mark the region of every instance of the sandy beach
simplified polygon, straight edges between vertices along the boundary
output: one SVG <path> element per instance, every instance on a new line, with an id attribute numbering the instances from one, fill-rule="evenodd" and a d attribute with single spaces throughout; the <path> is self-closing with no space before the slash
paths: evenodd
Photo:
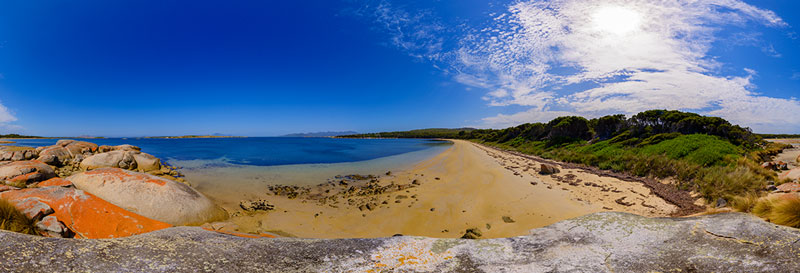
<path id="1" fill-rule="evenodd" d="M 220 204 L 234 216 L 230 220 L 234 225 L 214 225 L 219 227 L 234 228 L 246 232 L 269 232 L 290 236 L 313 238 L 366 238 L 391 236 L 397 234 L 449 238 L 461 237 L 467 229 L 478 228 L 484 239 L 525 235 L 530 229 L 548 225 L 562 220 L 600 211 L 625 211 L 647 216 L 668 216 L 676 207 L 655 196 L 641 183 L 623 181 L 615 178 L 598 176 L 579 169 L 563 169 L 557 175 L 538 175 L 539 165 L 532 160 L 465 141 L 454 140 L 454 145 L 440 154 L 407 169 L 379 175 L 359 186 L 333 181 L 313 188 L 297 190 L 301 194 L 291 197 L 267 190 L 247 194 L 249 200 L 263 200 L 274 207 L 267 211 L 245 211 L 238 205 L 243 195 L 199 187 L 200 190 Z"/>

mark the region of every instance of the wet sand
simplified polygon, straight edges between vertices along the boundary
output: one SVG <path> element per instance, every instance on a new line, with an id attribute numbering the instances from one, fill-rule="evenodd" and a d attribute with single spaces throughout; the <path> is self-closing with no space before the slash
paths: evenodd
<path id="1" fill-rule="evenodd" d="M 478 228 L 485 239 L 526 235 L 530 229 L 544 226 L 563 220 L 599 211 L 625 211 L 647 216 L 667 216 L 677 208 L 656 196 L 640 183 L 623 181 L 615 178 L 598 176 L 579 169 L 563 169 L 556 175 L 538 175 L 539 163 L 508 153 L 491 149 L 466 141 L 455 140 L 453 146 L 436 156 L 403 170 L 378 176 L 370 182 L 375 185 L 338 185 L 335 180 L 292 198 L 267 190 L 238 193 L 233 189 L 222 191 L 207 187 L 198 187 L 202 192 L 218 202 L 234 216 L 230 220 L 234 225 L 216 225 L 245 232 L 270 232 L 291 236 L 311 238 L 363 238 L 391 236 L 397 234 L 447 238 L 461 237 L 466 229 Z M 263 200 L 273 206 L 272 210 L 251 212 L 245 211 L 237 205 L 242 200 Z M 388 190 L 373 194 L 360 195 L 367 189 L 372 192 L 375 187 Z"/>

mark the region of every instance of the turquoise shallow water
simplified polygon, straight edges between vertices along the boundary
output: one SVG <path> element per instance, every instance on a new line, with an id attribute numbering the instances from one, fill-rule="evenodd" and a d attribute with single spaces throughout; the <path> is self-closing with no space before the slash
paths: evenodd
<path id="1" fill-rule="evenodd" d="M 112 145 L 129 144 L 141 147 L 143 151 L 154 155 L 167 161 L 181 162 L 188 161 L 205 162 L 206 164 L 268 166 L 284 165 L 338 163 L 363 161 L 413 152 L 426 150 L 449 145 L 447 141 L 419 139 L 359 139 L 313 138 L 262 137 L 250 137 L 248 138 L 206 138 L 184 139 L 123 138 L 91 139 L 87 141 L 102 145 Z M 44 146 L 56 144 L 57 139 L 20 139 L 11 145 L 28 146 Z"/>
<path id="2" fill-rule="evenodd" d="M 267 185 L 275 184 L 294 185 L 315 185 L 337 175 L 358 174 L 380 174 L 390 171 L 402 170 L 442 152 L 453 145 L 448 141 L 419 139 L 361 139 L 264 137 L 258 138 L 159 139 L 128 138 L 91 139 L 85 140 L 101 145 L 112 145 L 129 144 L 141 147 L 142 151 L 157 156 L 170 165 L 182 167 L 181 171 L 190 183 L 202 191 L 228 191 L 232 193 L 240 194 L 255 190 L 262 190 Z M 10 145 L 27 146 L 46 146 L 55 144 L 58 139 L 21 139 Z"/>

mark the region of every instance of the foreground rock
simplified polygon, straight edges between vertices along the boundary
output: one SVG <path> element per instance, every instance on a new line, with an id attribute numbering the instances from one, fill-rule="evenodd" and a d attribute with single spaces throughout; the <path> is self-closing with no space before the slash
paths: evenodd
<path id="1" fill-rule="evenodd" d="M 178 227 L 127 238 L 98 241 L 47 239 L 0 231 L 0 261 L 0 271 L 39 271 L 52 272 L 75 271 L 120 272 L 192 272 L 200 270 L 214 272 L 366 272 L 370 271 L 417 272 L 796 272 L 800 270 L 799 247 L 800 231 L 770 224 L 748 215 L 736 213 L 687 218 L 651 219 L 624 213 L 599 213 L 565 221 L 532 231 L 530 235 L 512 238 L 477 240 L 406 237 L 325 240 L 309 239 L 247 239 L 213 232 L 194 227 Z"/>
<path id="2" fill-rule="evenodd" d="M 13 190 L 0 192 L 0 198 L 7 200 L 36 220 L 40 220 L 37 226 L 48 236 L 62 236 L 94 239 L 101 238 L 118 238 L 164 229 L 172 225 L 147 218 L 125 210 L 88 193 L 71 187 L 52 186 L 48 187 Z"/>
<path id="3" fill-rule="evenodd" d="M 227 213 L 202 194 L 187 185 L 148 174 L 135 172 L 114 168 L 104 168 L 96 170 L 75 174 L 66 179 L 71 182 L 79 189 L 89 192 L 113 204 L 140 215 L 175 225 L 197 225 L 207 222 L 223 220 L 227 218 Z"/>
<path id="4" fill-rule="evenodd" d="M 42 181 L 52 178 L 56 176 L 54 170 L 49 166 L 41 162 L 33 160 L 34 161 L 20 161 L 14 162 L 0 166 L 0 181 L 5 181 L 5 184 L 12 185 L 19 187 L 23 187 L 30 183 Z"/>

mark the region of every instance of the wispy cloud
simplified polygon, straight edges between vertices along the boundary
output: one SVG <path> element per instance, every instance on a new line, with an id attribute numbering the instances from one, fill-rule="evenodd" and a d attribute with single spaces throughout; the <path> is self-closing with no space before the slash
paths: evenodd
<path id="1" fill-rule="evenodd" d="M 384 32 L 388 35 L 391 45 L 406 52 L 413 57 L 430 61 L 439 61 L 446 52 L 443 47 L 446 38 L 441 35 L 448 31 L 431 10 L 414 10 L 413 13 L 386 0 L 351 0 L 356 3 L 357 8 L 347 9 L 346 12 L 354 15 L 371 19 L 377 24 L 379 31 Z"/>
<path id="2" fill-rule="evenodd" d="M 0 103 L 0 130 L 5 131 L 1 133 L 11 132 L 15 132 L 22 129 L 19 125 L 10 124 L 18 119 L 11 113 L 7 107 Z"/>
<path id="3" fill-rule="evenodd" d="M 522 1 L 511 4 L 506 12 L 495 16 L 488 24 L 479 28 L 468 27 L 466 32 L 453 36 L 439 32 L 443 27 L 439 22 L 427 27 L 415 26 L 420 20 L 388 4 L 381 6 L 375 20 L 389 29 L 423 29 L 421 39 L 407 35 L 408 31 L 395 31 L 395 43 L 416 53 L 421 48 L 432 49 L 424 54 L 437 65 L 463 84 L 487 90 L 485 98 L 491 106 L 519 105 L 530 109 L 514 114 L 488 117 L 483 120 L 485 127 L 503 127 L 525 122 L 544 121 L 560 115 L 574 114 L 596 116 L 612 113 L 632 113 L 655 108 L 680 109 L 720 116 L 759 131 L 773 131 L 778 127 L 800 129 L 800 120 L 784 113 L 800 113 L 800 102 L 794 99 L 773 98 L 760 95 L 752 81 L 756 71 L 748 69 L 732 74 L 721 74 L 725 65 L 709 54 L 720 30 L 732 25 L 742 29 L 754 24 L 770 27 L 787 27 L 786 23 L 772 11 L 761 9 L 738 0 L 653 1 L 635 0 L 601 1 L 597 0 L 555 0 L 551 1 Z M 772 45 L 761 40 L 760 33 L 742 34 L 742 43 L 760 48 L 767 56 L 781 57 Z M 443 38 L 457 40 L 456 46 L 446 47 Z M 435 41 L 436 47 L 427 47 L 428 41 Z"/>

